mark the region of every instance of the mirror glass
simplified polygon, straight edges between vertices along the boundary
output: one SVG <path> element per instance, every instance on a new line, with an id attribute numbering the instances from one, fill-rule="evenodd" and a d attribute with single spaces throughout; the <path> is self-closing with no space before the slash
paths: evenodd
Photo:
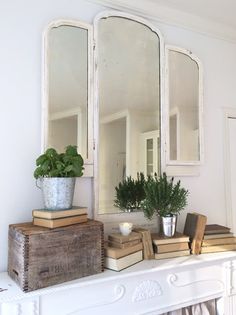
<path id="1" fill-rule="evenodd" d="M 190 55 L 170 49 L 168 51 L 169 97 L 169 160 L 179 162 L 189 162 L 200 161 L 199 112 L 199 65 Z"/>
<path id="2" fill-rule="evenodd" d="M 46 142 L 46 147 L 55 147 L 59 152 L 63 151 L 68 144 L 77 145 L 79 152 L 85 160 L 88 156 L 87 116 L 88 108 L 88 32 L 86 29 L 69 25 L 62 25 L 50 28 L 48 32 L 47 43 L 48 103 L 48 130 Z"/>
<path id="3" fill-rule="evenodd" d="M 137 177 L 137 172 L 142 172 L 146 175 L 151 175 L 160 171 L 160 41 L 157 33 L 144 24 L 134 20 L 118 16 L 111 16 L 99 19 L 98 26 L 98 71 L 99 93 L 99 213 L 116 213 L 120 210 L 114 206 L 115 188 L 126 176 Z"/>

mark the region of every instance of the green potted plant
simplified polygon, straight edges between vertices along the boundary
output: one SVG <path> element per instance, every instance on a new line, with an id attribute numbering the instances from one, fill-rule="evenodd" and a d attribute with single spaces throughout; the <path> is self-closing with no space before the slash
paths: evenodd
<path id="1" fill-rule="evenodd" d="M 41 189 L 43 193 L 44 205 L 45 209 L 52 210 L 70 209 L 72 205 L 75 183 L 75 178 L 83 175 L 83 159 L 80 154 L 78 154 L 76 146 L 69 145 L 66 148 L 65 152 L 59 154 L 55 149 L 51 148 L 47 149 L 45 153 L 39 156 L 36 161 L 36 168 L 34 172 L 34 177 L 41 182 L 39 186 L 36 181 L 37 186 Z"/>
<path id="2" fill-rule="evenodd" d="M 114 201 L 114 205 L 123 211 L 128 212 L 132 212 L 141 208 L 141 202 L 144 200 L 145 196 L 144 187 L 145 179 L 143 173 L 138 173 L 137 175 L 137 179 L 133 179 L 131 176 L 127 176 L 116 188 L 115 186 L 116 194 L 116 198 Z"/>
<path id="3" fill-rule="evenodd" d="M 188 190 L 183 188 L 182 189 L 180 179 L 175 185 L 174 180 L 174 176 L 168 180 L 166 173 L 162 173 L 164 174 L 159 177 L 155 176 L 153 177 L 149 177 L 144 186 L 145 195 L 146 195 L 145 199 L 142 203 L 142 207 L 144 214 L 148 219 L 152 219 L 153 215 L 156 214 L 161 217 L 162 228 L 164 235 L 169 236 L 169 237 L 174 235 L 176 226 L 177 216 L 181 210 L 182 210 L 186 207 L 187 203 Z"/>

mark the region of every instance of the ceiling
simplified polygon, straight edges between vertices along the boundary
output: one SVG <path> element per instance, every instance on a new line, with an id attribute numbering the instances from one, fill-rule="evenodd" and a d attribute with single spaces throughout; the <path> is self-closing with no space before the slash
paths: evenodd
<path id="1" fill-rule="evenodd" d="M 219 0 L 146 0 L 147 2 L 151 2 L 172 8 L 178 10 L 184 11 L 184 12 L 204 18 L 211 20 L 215 22 L 230 26 L 230 27 L 234 27 L 236 32 L 236 20 L 235 16 L 236 8 L 236 0 L 223 0 L 225 1 Z"/>
<path id="2" fill-rule="evenodd" d="M 207 35 L 226 40 L 236 43 L 236 20 L 235 16 L 236 8 L 236 0 L 156 0 L 87 0 L 87 1 L 104 5 L 106 7 L 136 14 L 155 21 L 159 21 L 171 25 L 179 26 L 188 29 Z"/>

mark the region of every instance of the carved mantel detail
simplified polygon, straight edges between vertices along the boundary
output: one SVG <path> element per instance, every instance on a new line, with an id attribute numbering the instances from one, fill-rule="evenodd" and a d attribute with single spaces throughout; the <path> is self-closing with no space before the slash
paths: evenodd
<path id="1" fill-rule="evenodd" d="M 176 274 L 169 274 L 167 278 L 167 282 L 172 286 L 176 288 L 182 288 L 195 285 L 197 284 L 210 283 L 214 282 L 215 284 L 219 284 L 219 285 L 223 290 L 224 288 L 224 282 L 218 279 L 209 279 L 193 281 L 187 283 L 183 283 L 183 284 L 178 283 L 179 279 L 178 275 Z"/>
<path id="2" fill-rule="evenodd" d="M 160 285 L 157 281 L 151 280 L 144 280 L 146 281 L 142 281 L 135 289 L 132 299 L 133 302 L 137 302 L 146 300 L 157 297 L 162 295 L 162 290 Z"/>

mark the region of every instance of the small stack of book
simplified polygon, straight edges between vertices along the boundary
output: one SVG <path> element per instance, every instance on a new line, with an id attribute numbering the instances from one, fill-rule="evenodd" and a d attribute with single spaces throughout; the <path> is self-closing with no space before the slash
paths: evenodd
<path id="1" fill-rule="evenodd" d="M 113 270 L 118 271 L 122 270 L 143 260 L 143 246 L 141 238 L 142 238 L 141 233 L 131 232 L 131 234 L 127 236 L 122 235 L 118 233 L 113 233 L 108 236 L 108 243 L 105 247 L 105 268 Z"/>
<path id="2" fill-rule="evenodd" d="M 153 245 L 154 247 L 155 259 L 162 259 L 186 256 L 190 255 L 189 242 L 189 237 L 181 233 L 178 232 L 177 231 L 173 237 L 168 237 L 158 234 L 152 234 Z"/>
<path id="3" fill-rule="evenodd" d="M 204 236 L 202 243 L 201 253 L 212 253 L 217 252 L 232 251 L 236 250 L 236 237 L 234 237 L 233 233 L 230 232 L 230 228 L 216 224 L 208 224 L 210 225 L 206 225 L 205 229 Z"/>
<path id="4" fill-rule="evenodd" d="M 87 208 L 85 207 L 72 207 L 72 209 L 66 210 L 45 210 L 41 209 L 37 210 L 33 210 L 32 214 L 33 216 L 33 224 L 39 226 L 50 228 L 52 229 L 55 228 L 71 225 L 80 223 L 87 222 Z"/>

